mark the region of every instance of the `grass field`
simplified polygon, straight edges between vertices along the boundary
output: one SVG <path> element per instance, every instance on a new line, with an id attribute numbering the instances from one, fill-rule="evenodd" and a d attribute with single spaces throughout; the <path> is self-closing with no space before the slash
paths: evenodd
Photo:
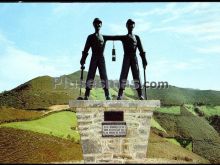
<path id="1" fill-rule="evenodd" d="M 154 114 L 154 119 L 167 131 L 168 137 L 173 138 L 177 138 L 179 139 L 181 143 L 188 139 L 188 140 L 192 139 L 193 143 L 193 146 L 189 143 L 186 147 L 187 149 L 192 150 L 193 147 L 193 153 L 194 152 L 202 156 L 211 161 L 211 163 L 215 163 L 220 161 L 220 139 L 218 133 L 209 123 L 204 117 L 200 117 L 194 113 L 192 113 L 194 109 L 190 107 L 192 106 L 187 105 L 188 108 L 181 108 L 181 113 L 180 115 L 169 113 L 163 113 L 159 112 Z"/>
<path id="2" fill-rule="evenodd" d="M 177 144 L 179 143 L 173 140 L 168 140 L 165 138 L 163 138 L 154 133 L 153 129 L 151 129 L 148 146 L 147 154 L 147 158 L 163 158 L 171 160 L 185 161 L 183 162 L 188 163 L 207 163 L 205 164 L 209 163 L 209 161 L 194 153 L 189 150 L 183 148 L 179 145 Z"/>
<path id="3" fill-rule="evenodd" d="M 66 111 L 61 111 L 63 112 L 58 112 L 47 116 L 40 119 L 29 121 L 20 122 L 16 122 L 1 124 L 0 127 L 8 127 L 20 129 L 25 130 L 29 130 L 35 132 L 51 135 L 66 139 L 70 139 L 75 141 L 78 142 L 80 138 L 79 133 L 73 129 L 77 126 L 77 122 L 76 117 L 74 112 Z"/>
<path id="4" fill-rule="evenodd" d="M 45 162 L 43 163 L 56 162 L 74 162 L 82 159 L 82 153 L 81 146 L 71 139 L 79 139 L 79 135 L 75 131 L 70 128 L 75 127 L 77 123 L 75 113 L 67 111 L 63 111 L 61 112 L 57 112 L 36 120 L 20 122 L 14 122 L 0 125 L 0 132 L 2 136 L 0 138 L 0 157 L 1 163 L 26 163 L 38 163 Z M 154 134 L 150 135 L 147 158 L 163 158 L 171 160 L 183 161 L 188 162 L 194 162 L 203 163 L 208 161 L 202 158 L 197 155 L 182 148 L 181 146 L 174 144 L 173 145 L 174 141 L 169 141 L 164 138 L 158 136 Z M 152 128 L 155 128 L 166 132 L 161 125 L 152 118 L 151 124 Z"/>
<path id="5" fill-rule="evenodd" d="M 41 76 L 35 78 L 22 84 L 11 90 L 2 92 L 0 94 L 0 105 L 14 107 L 20 109 L 39 109 L 46 108 L 52 105 L 59 104 L 68 104 L 68 99 L 76 99 L 79 95 L 79 90 L 80 70 L 75 72 L 67 75 L 63 75 L 59 77 Z M 185 104 L 191 104 L 198 103 L 202 105 L 220 105 L 220 91 L 204 90 L 200 90 L 184 88 L 175 87 L 170 85 L 168 89 L 153 89 L 149 88 L 147 91 L 149 98 L 155 100 L 161 100 L 161 105 L 168 106 L 175 106 Z M 127 85 L 124 94 L 124 99 L 138 99 L 137 94 L 135 90 L 133 90 L 131 86 Z M 93 99 L 105 99 L 103 90 L 100 88 L 93 88 L 91 95 Z M 117 95 L 118 88 L 116 88 L 109 92 L 113 95 Z M 88 72 L 84 70 L 84 80 L 86 79 Z M 101 80 L 97 74 L 95 80 Z M 66 80 L 72 83 L 66 83 L 65 84 Z M 83 94 L 85 87 L 83 87 L 82 95 Z M 76 87 L 76 81 L 78 82 Z"/>
<path id="6" fill-rule="evenodd" d="M 209 116 L 219 115 L 220 117 L 220 106 L 201 106 L 201 111 L 206 115 L 204 116 L 211 117 Z"/>
<path id="7" fill-rule="evenodd" d="M 156 112 L 164 113 L 173 114 L 180 114 L 180 106 L 172 106 L 168 107 L 161 107 L 156 109 Z"/>
<path id="8" fill-rule="evenodd" d="M 166 133 L 167 133 L 165 129 L 162 127 L 161 126 L 152 116 L 151 121 L 151 127 L 154 128 L 155 128 Z"/>
<path id="9" fill-rule="evenodd" d="M 180 143 L 175 139 L 173 138 L 166 138 L 166 140 L 173 144 L 174 144 L 181 147 Z"/>
<path id="10" fill-rule="evenodd" d="M 199 107 L 201 111 L 202 112 L 203 112 L 206 117 L 210 117 L 216 115 L 220 116 L 220 106 L 201 106 Z M 155 112 L 165 113 L 170 114 L 176 114 L 176 115 L 180 114 L 180 106 L 167 106 L 163 107 L 157 108 Z M 188 112 L 189 110 L 192 114 L 197 115 L 194 109 L 194 106 L 191 104 L 185 104 L 186 108 L 187 106 Z"/>
<path id="11" fill-rule="evenodd" d="M 10 107 L 11 108 L 7 107 L 2 106 L 4 107 L 0 107 L 0 123 L 11 121 L 19 120 L 23 120 L 36 118 L 42 116 L 44 113 L 41 111 L 36 111 L 32 110 L 32 111 L 27 110 L 17 109 Z"/>

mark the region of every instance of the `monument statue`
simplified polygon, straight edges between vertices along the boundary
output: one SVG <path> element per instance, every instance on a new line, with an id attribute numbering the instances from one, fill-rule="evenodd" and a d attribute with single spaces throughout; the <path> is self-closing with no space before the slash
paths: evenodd
<path id="1" fill-rule="evenodd" d="M 117 35 L 109 36 L 100 34 L 100 29 L 102 25 L 102 21 L 98 18 L 95 18 L 93 24 L 96 32 L 88 36 L 84 49 L 82 52 L 82 57 L 80 62 L 81 66 L 81 81 L 83 78 L 83 71 L 85 62 L 90 48 L 93 50 L 86 82 L 86 90 L 84 98 L 80 97 L 76 100 L 69 100 L 69 107 L 75 109 L 76 115 L 78 122 L 77 129 L 80 134 L 80 143 L 82 147 L 84 163 L 115 163 L 119 164 L 142 163 L 147 163 L 147 152 L 151 118 L 154 110 L 160 106 L 160 100 L 144 100 L 142 93 L 142 88 L 139 71 L 138 60 L 136 54 L 138 48 L 141 56 L 144 69 L 144 74 L 147 63 L 145 52 L 142 46 L 141 41 L 138 35 L 133 34 L 133 30 L 135 26 L 135 22 L 129 18 L 127 21 L 126 26 L 128 30 L 128 34 L 124 35 Z M 124 52 L 124 57 L 120 76 L 119 89 L 117 100 L 110 101 L 108 79 L 106 71 L 105 59 L 103 54 L 105 45 L 108 40 L 113 40 L 112 61 L 116 60 L 114 45 L 114 41 L 117 40 L 122 41 Z M 88 100 L 90 92 L 92 88 L 97 67 L 99 69 L 100 77 L 102 81 L 106 99 L 106 101 L 100 100 Z M 140 101 L 134 100 L 122 100 L 122 95 L 125 88 L 130 67 L 131 67 L 135 87 L 138 93 Z M 146 76 L 144 76 L 145 82 L 146 82 Z M 146 88 L 146 83 L 145 84 L 145 90 Z"/>
<path id="2" fill-rule="evenodd" d="M 136 51 L 138 47 L 141 56 L 144 70 L 145 71 L 147 64 L 146 56 L 140 40 L 139 36 L 133 34 L 133 30 L 135 26 L 135 22 L 131 19 L 128 19 L 126 26 L 128 31 L 128 35 L 121 35 L 109 36 L 100 34 L 100 30 L 102 25 L 102 21 L 98 18 L 94 18 L 93 25 L 95 29 L 95 33 L 91 34 L 87 37 L 86 43 L 83 51 L 82 52 L 82 57 L 80 63 L 83 69 L 90 48 L 91 46 L 92 52 L 92 56 L 86 81 L 86 89 L 85 93 L 84 100 L 88 100 L 94 81 L 94 79 L 97 67 L 98 67 L 102 84 L 103 89 L 105 94 L 106 100 L 111 100 L 109 93 L 109 87 L 104 55 L 104 51 L 105 45 L 107 40 L 118 40 L 122 41 L 123 46 L 124 50 L 124 56 L 122 68 L 120 77 L 119 82 L 119 90 L 117 100 L 122 100 L 123 91 L 125 88 L 130 67 L 131 67 L 135 88 L 137 90 L 138 96 L 140 100 L 144 100 L 142 93 L 142 89 L 139 69 L 137 56 L 136 55 Z M 115 51 L 113 54 L 115 55 Z M 145 93 L 146 94 L 146 89 Z"/>
<path id="3" fill-rule="evenodd" d="M 123 45 L 124 52 L 124 56 L 123 61 L 122 68 L 119 81 L 119 90 L 117 100 L 121 100 L 122 98 L 124 88 L 125 89 L 127 78 L 129 72 L 130 66 L 131 68 L 134 81 L 135 89 L 136 89 L 140 100 L 144 100 L 144 98 L 142 94 L 142 89 L 140 75 L 139 69 L 137 56 L 136 55 L 136 51 L 138 47 L 140 53 L 140 57 L 141 55 L 144 71 L 145 71 L 147 65 L 146 54 L 141 43 L 140 37 L 138 35 L 134 35 L 133 32 L 134 26 L 135 28 L 135 23 L 132 19 L 128 19 L 126 23 L 127 31 L 128 29 L 128 33 L 127 35 L 111 36 L 110 40 L 121 40 Z M 146 85 L 145 88 L 146 90 Z"/>
<path id="4" fill-rule="evenodd" d="M 92 52 L 92 57 L 91 59 L 87 77 L 86 82 L 86 89 L 85 93 L 84 100 L 88 100 L 89 94 L 90 96 L 90 91 L 92 88 L 97 67 L 98 67 L 102 84 L 103 89 L 105 94 L 106 100 L 111 100 L 109 93 L 109 88 L 108 79 L 106 71 L 106 67 L 105 63 L 104 52 L 105 45 L 107 40 L 111 38 L 111 36 L 107 36 L 100 34 L 100 30 L 102 25 L 102 21 L 98 18 L 95 18 L 93 22 L 93 25 L 95 29 L 95 33 L 91 34 L 87 37 L 86 43 L 83 51 L 82 52 L 82 57 L 80 63 L 83 66 L 85 63 L 86 59 L 88 55 L 88 52 L 91 46 Z"/>

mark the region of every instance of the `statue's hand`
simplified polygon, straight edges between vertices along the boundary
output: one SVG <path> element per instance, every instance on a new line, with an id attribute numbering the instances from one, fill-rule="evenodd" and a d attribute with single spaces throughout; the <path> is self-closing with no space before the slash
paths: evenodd
<path id="1" fill-rule="evenodd" d="M 86 59 L 88 55 L 88 52 L 86 52 L 82 51 L 82 57 L 80 61 L 80 64 L 83 65 L 85 64 Z"/>
<path id="2" fill-rule="evenodd" d="M 148 65 L 146 58 L 143 58 L 142 61 L 144 70 L 145 68 L 146 70 L 147 63 Z"/>

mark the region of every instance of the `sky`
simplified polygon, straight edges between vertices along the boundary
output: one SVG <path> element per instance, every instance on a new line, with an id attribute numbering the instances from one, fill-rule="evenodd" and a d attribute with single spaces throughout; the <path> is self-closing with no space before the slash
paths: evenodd
<path id="1" fill-rule="evenodd" d="M 127 34 L 126 23 L 127 19 L 131 18 L 136 22 L 134 32 L 135 34 L 139 35 L 147 57 L 148 65 L 146 71 L 148 81 L 167 81 L 170 85 L 174 85 L 180 87 L 207 90 L 220 90 L 220 78 L 219 74 L 220 68 L 220 3 L 214 2 L 198 2 L 176 3 L 172 2 L 156 3 L 137 3 L 0 3 L 0 88 L 0 92 L 12 89 L 19 85 L 36 77 L 46 75 L 57 77 L 66 74 L 70 74 L 80 69 L 80 61 L 85 42 L 88 35 L 94 33 L 94 29 L 92 23 L 93 19 L 97 17 L 103 21 L 101 33 L 105 35 L 120 35 Z M 123 50 L 121 41 L 115 41 L 116 55 L 116 62 L 112 62 L 112 41 L 108 41 L 104 52 L 106 63 L 108 78 L 114 80 L 118 80 L 120 75 L 123 57 Z M 142 82 L 143 76 L 142 61 L 137 50 L 137 54 Z M 89 66 L 91 55 L 91 49 L 85 65 L 87 72 Z M 132 75 L 130 70 L 128 79 L 132 81 Z"/>

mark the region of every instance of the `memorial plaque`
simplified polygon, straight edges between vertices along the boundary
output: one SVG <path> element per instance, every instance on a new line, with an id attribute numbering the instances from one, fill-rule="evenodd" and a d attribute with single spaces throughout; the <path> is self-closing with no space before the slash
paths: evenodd
<path id="1" fill-rule="evenodd" d="M 122 121 L 124 120 L 124 115 L 123 111 L 108 111 L 104 112 L 104 122 L 102 122 L 102 136 L 105 137 L 121 137 L 126 136 L 127 129 L 126 122 Z"/>
<path id="2" fill-rule="evenodd" d="M 103 122 L 102 125 L 102 136 L 105 137 L 121 137 L 126 136 L 127 128 L 126 122 L 122 121 L 115 121 L 113 122 L 109 121 L 105 121 L 107 122 Z"/>

